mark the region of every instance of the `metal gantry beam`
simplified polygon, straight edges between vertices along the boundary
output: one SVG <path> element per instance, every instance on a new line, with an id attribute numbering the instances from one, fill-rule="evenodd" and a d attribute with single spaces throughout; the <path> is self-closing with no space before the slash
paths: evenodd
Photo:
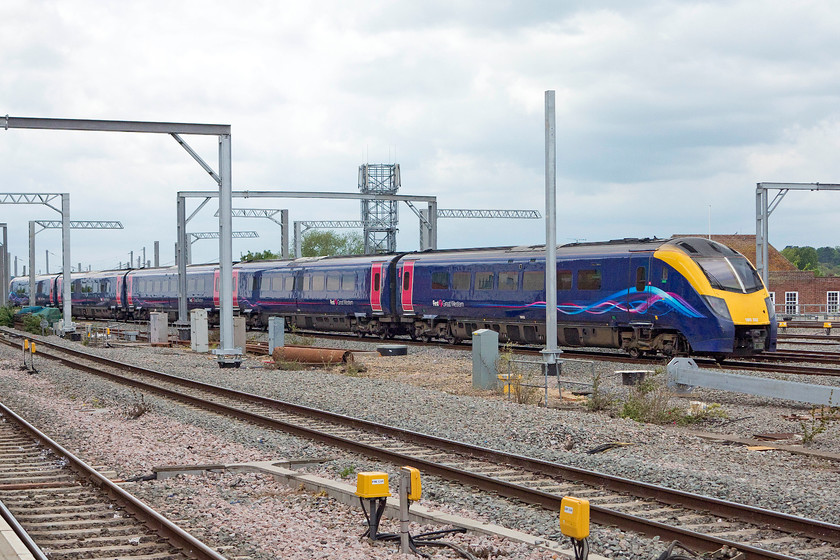
<path id="1" fill-rule="evenodd" d="M 438 209 L 437 218 L 474 218 L 497 219 L 539 219 L 542 217 L 539 211 L 535 210 L 511 210 L 489 209 Z"/>
<path id="2" fill-rule="evenodd" d="M 219 232 L 191 232 L 188 234 L 192 237 L 191 244 L 198 240 L 215 239 L 219 239 Z M 232 238 L 258 238 L 259 234 L 255 231 L 235 231 L 231 233 Z"/>
<path id="3" fill-rule="evenodd" d="M 220 201 L 219 232 L 220 230 L 220 349 L 216 350 L 220 366 L 240 364 L 242 349 L 233 348 L 232 246 L 230 209 L 232 184 L 231 175 L 231 125 L 211 124 L 156 122 L 13 117 L 0 117 L 0 123 L 6 131 L 10 128 L 57 130 L 128 132 L 169 134 L 195 159 L 217 184 Z M 214 172 L 180 136 L 182 134 L 207 135 L 217 136 L 219 141 L 219 172 Z M 65 292 L 66 305 L 70 301 L 69 281 L 66 281 Z M 69 244 L 69 223 L 64 229 Z M 69 270 L 69 260 L 65 261 L 64 269 Z M 71 320 L 68 306 L 66 320 Z M 69 259 L 69 249 L 65 254 L 65 259 Z M 182 278 L 179 285 L 187 280 Z M 69 215 L 69 207 L 64 215 Z M 184 243 L 179 250 L 184 251 Z"/>
<path id="4" fill-rule="evenodd" d="M 277 224 L 281 227 L 281 258 L 288 258 L 289 254 L 288 239 L 289 235 L 289 217 L 287 209 L 264 209 L 242 208 L 232 208 L 232 217 L 255 218 L 265 218 Z M 278 213 L 282 214 L 279 221 L 273 217 Z M 218 210 L 215 215 L 218 216 Z"/>
<path id="5" fill-rule="evenodd" d="M 70 229 L 98 229 L 102 230 L 107 229 L 124 229 L 122 223 L 119 221 L 109 221 L 105 220 L 91 221 L 76 221 L 70 220 Z M 44 229 L 60 229 L 62 225 L 61 221 L 36 220 L 35 223 Z"/>
<path id="6" fill-rule="evenodd" d="M 70 218 L 69 193 L 1 193 L 0 198 L 0 204 L 43 204 L 58 212 L 62 217 L 61 224 L 62 234 L 63 290 L 63 332 L 67 333 L 75 331 L 75 326 L 72 321 L 72 311 L 70 285 Z M 31 250 L 29 258 L 30 262 L 30 301 L 34 303 L 34 294 L 35 278 L 34 265 L 35 257 L 34 250 Z M 30 237 L 34 239 L 34 224 L 29 225 Z M 59 209 L 51 203 L 59 198 L 61 202 Z M 6 117 L 7 126 L 9 117 Z"/>
<path id="7" fill-rule="evenodd" d="M 0 223 L 0 229 L 2 229 L 2 251 L 0 251 L 0 305 L 5 306 L 8 302 L 10 278 L 10 271 L 8 247 L 7 224 L 5 223 Z"/>
<path id="8" fill-rule="evenodd" d="M 29 222 L 29 236 L 30 270 L 29 280 L 30 292 L 30 304 L 35 305 L 36 284 L 34 272 L 35 268 L 35 235 L 47 229 L 59 229 L 63 228 L 63 223 L 59 221 L 37 220 L 33 220 Z M 70 229 L 123 229 L 122 223 L 118 221 L 101 221 L 70 221 Z M 69 274 L 63 275 L 63 284 L 70 283 Z M 63 297 L 67 298 L 67 291 L 65 288 Z M 41 230 L 36 230 L 34 226 L 40 226 Z M 49 267 L 47 263 L 46 271 L 49 275 Z M 67 269 L 62 269 L 63 273 Z"/>
<path id="9" fill-rule="evenodd" d="M 769 217 L 787 193 L 792 190 L 807 191 L 818 191 L 822 190 L 833 191 L 840 190 L 840 184 L 826 183 L 790 183 L 758 182 L 756 189 L 756 267 L 764 282 L 765 286 L 769 286 Z M 769 200 L 768 191 L 778 190 L 772 201 Z"/>

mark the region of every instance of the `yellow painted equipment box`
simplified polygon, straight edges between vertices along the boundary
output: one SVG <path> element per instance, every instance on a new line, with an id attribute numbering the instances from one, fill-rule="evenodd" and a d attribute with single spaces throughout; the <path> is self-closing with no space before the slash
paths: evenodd
<path id="1" fill-rule="evenodd" d="M 567 536 L 577 540 L 581 540 L 589 536 L 589 526 L 590 510 L 589 501 L 585 499 L 569 497 L 568 496 L 561 499 L 561 510 L 559 516 L 560 528 L 562 533 Z"/>
<path id="2" fill-rule="evenodd" d="M 357 484 L 356 495 L 365 498 L 371 498 L 390 497 L 389 491 L 388 474 L 384 472 L 359 472 L 357 475 Z"/>
<path id="3" fill-rule="evenodd" d="M 404 468 L 410 471 L 410 487 L 406 498 L 411 501 L 419 501 L 421 498 L 421 481 L 420 472 L 416 467 L 405 466 Z"/>

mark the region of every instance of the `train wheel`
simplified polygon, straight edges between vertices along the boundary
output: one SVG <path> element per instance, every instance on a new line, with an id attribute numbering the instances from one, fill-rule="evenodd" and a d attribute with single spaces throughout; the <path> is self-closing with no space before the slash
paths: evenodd
<path id="1" fill-rule="evenodd" d="M 640 350 L 636 347 L 632 347 L 628 349 L 628 352 L 631 358 L 636 359 L 640 358 L 641 354 Z"/>
<path id="2" fill-rule="evenodd" d="M 425 334 L 420 337 L 421 341 L 427 344 L 431 342 L 432 338 L 430 335 L 426 334 Z"/>

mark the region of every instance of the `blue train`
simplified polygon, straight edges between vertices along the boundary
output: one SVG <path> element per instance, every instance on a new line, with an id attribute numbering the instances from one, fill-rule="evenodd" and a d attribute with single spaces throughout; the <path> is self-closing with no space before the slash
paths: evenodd
<path id="1" fill-rule="evenodd" d="M 434 251 L 380 255 L 308 258 L 242 263 L 234 265 L 234 308 L 254 328 L 266 327 L 269 316 L 283 316 L 289 328 L 344 332 L 387 338 L 403 335 L 426 340 L 438 339 L 456 342 L 471 338 L 471 333 L 480 327 L 498 331 L 502 342 L 545 344 L 545 251 L 543 245 Z M 770 297 L 754 268 L 745 257 L 722 244 L 701 238 L 628 239 L 597 243 L 575 243 L 557 248 L 558 343 L 563 346 L 618 348 L 636 355 L 659 353 L 667 355 L 748 355 L 776 349 L 776 321 Z M 177 268 L 159 268 L 72 274 L 73 313 L 78 318 L 146 319 L 150 311 L 167 311 L 174 320 L 177 313 Z M 187 298 L 189 308 L 206 308 L 217 319 L 219 303 L 217 265 L 188 266 Z M 38 276 L 36 304 L 61 306 L 61 276 Z M 28 303 L 28 278 L 17 278 L 11 282 L 12 302 Z"/>

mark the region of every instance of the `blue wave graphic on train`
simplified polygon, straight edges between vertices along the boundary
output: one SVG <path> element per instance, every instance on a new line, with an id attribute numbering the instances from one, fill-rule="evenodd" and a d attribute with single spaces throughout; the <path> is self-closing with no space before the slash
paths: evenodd
<path id="1" fill-rule="evenodd" d="M 597 302 L 590 305 L 583 305 L 572 303 L 561 303 L 557 305 L 558 311 L 566 315 L 577 315 L 583 313 L 598 315 L 608 313 L 615 310 L 643 315 L 649 312 L 659 315 L 665 315 L 674 311 L 682 315 L 694 318 L 702 318 L 706 317 L 678 295 L 649 285 L 643 292 L 638 292 L 632 288 L 618 291 Z M 512 310 L 533 308 L 534 309 L 545 308 L 547 302 L 541 301 L 522 306 L 503 306 L 491 304 L 481 305 L 487 307 L 497 307 L 507 308 Z M 643 296 L 643 299 L 630 299 L 636 296 Z"/>

